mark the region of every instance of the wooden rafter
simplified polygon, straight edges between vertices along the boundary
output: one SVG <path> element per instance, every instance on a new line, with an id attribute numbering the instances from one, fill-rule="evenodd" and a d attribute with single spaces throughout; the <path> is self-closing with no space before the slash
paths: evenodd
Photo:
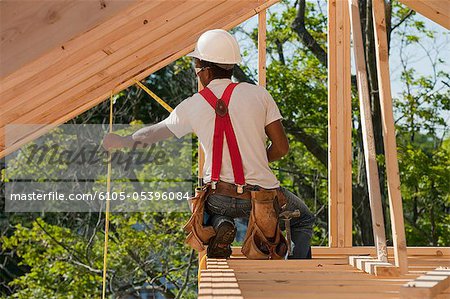
<path id="1" fill-rule="evenodd" d="M 135 9 L 148 7 L 150 3 L 140 3 L 136 0 L 75 1 L 32 1 L 4 0 L 0 3 L 1 24 L 0 29 L 1 38 L 0 45 L 0 78 L 4 78 L 8 75 L 52 50 L 62 47 L 75 36 L 81 32 L 85 32 L 97 26 L 123 11 L 127 13 L 136 13 Z"/>
<path id="2" fill-rule="evenodd" d="M 421 14 L 431 20 L 450 30 L 450 0 L 399 0 L 399 1 L 415 11 Z"/>
<path id="3" fill-rule="evenodd" d="M 274 0 L 227 1 L 221 0 L 199 1 L 193 0 L 172 0 L 168 1 L 139 1 L 141 7 L 122 11 L 89 31 L 81 32 L 63 45 L 64 49 L 60 45 L 1 80 L 0 103 L 0 157 L 7 155 L 29 141 L 47 132 L 49 128 L 67 121 L 105 100 L 112 89 L 117 92 L 133 84 L 135 79 L 140 80 L 191 51 L 199 35 L 207 29 L 218 28 L 230 29 L 278 1 Z M 4 127 L 10 123 L 33 124 L 49 124 L 51 125 L 18 133 L 9 147 L 5 148 Z M 217 18 L 219 14 L 227 17 Z"/>

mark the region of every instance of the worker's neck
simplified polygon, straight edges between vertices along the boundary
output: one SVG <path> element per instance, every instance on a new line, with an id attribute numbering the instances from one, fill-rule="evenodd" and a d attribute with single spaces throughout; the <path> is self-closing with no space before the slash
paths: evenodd
<path id="1" fill-rule="evenodd" d="M 214 78 L 209 79 L 211 80 L 207 80 L 207 82 L 203 82 L 204 84 L 204 86 L 208 86 L 212 81 L 217 80 L 231 80 L 231 77 L 216 77 Z"/>

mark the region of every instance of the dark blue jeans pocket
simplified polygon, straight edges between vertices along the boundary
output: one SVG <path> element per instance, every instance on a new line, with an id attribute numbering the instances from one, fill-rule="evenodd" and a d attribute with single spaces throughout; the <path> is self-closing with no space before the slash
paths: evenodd
<path id="1" fill-rule="evenodd" d="M 209 214 L 222 215 L 234 218 L 244 218 L 249 217 L 251 209 L 251 201 L 243 199 L 237 199 L 226 196 L 220 195 L 210 195 L 206 202 L 206 210 Z"/>
<path id="2" fill-rule="evenodd" d="M 206 207 L 205 207 L 208 214 L 212 215 L 216 214 L 217 215 L 225 215 L 227 210 L 227 207 L 225 203 L 216 195 L 211 195 L 213 196 L 209 196 L 206 202 Z"/>

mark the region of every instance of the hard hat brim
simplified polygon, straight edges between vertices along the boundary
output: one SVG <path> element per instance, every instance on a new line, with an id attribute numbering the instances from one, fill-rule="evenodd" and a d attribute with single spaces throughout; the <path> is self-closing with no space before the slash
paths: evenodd
<path id="1" fill-rule="evenodd" d="M 216 63 L 221 64 L 237 64 L 241 62 L 242 61 L 240 57 L 239 61 L 224 61 L 211 58 L 207 57 L 205 57 L 195 50 L 194 51 L 188 54 L 186 54 L 187 57 L 191 57 L 196 58 L 200 60 Z"/>
<path id="2" fill-rule="evenodd" d="M 201 55 L 195 50 L 186 55 L 187 57 L 191 57 L 201 59 Z"/>

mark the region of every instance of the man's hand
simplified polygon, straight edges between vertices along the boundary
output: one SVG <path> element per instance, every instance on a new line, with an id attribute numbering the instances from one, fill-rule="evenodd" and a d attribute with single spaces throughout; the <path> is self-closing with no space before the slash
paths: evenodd
<path id="1" fill-rule="evenodd" d="M 108 151 L 118 148 L 128 147 L 130 142 L 130 136 L 123 137 L 119 135 L 113 133 L 109 133 L 104 137 L 102 146 Z"/>

